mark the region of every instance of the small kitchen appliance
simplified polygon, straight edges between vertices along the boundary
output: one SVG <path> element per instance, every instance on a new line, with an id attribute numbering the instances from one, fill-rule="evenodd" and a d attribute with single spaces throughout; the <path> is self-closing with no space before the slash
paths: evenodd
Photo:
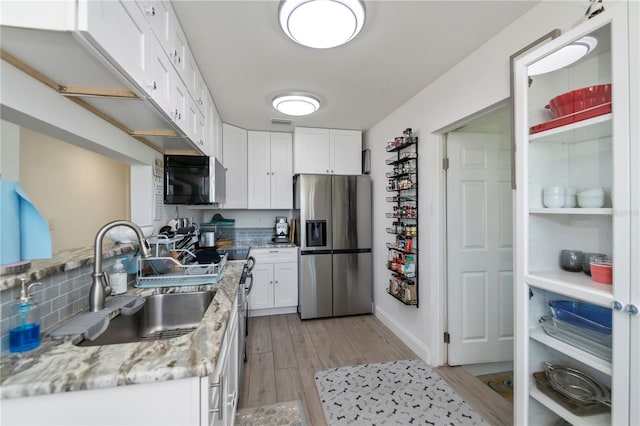
<path id="1" fill-rule="evenodd" d="M 274 242 L 277 243 L 289 243 L 289 225 L 286 217 L 276 217 L 276 236 Z"/>

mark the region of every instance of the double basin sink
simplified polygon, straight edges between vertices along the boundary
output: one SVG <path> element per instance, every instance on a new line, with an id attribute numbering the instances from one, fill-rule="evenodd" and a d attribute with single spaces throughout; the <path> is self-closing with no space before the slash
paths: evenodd
<path id="1" fill-rule="evenodd" d="M 172 338 L 190 333 L 197 328 L 216 293 L 216 290 L 195 292 L 159 294 L 146 297 L 145 302 L 141 309 L 132 315 L 119 315 L 112 319 L 105 331 L 93 340 L 85 339 L 75 344 L 79 346 L 92 346 L 139 342 L 147 340 L 159 340 Z"/>

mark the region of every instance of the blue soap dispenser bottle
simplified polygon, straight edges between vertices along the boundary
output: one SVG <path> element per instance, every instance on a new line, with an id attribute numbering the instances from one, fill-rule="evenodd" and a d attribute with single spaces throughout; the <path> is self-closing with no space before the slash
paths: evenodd
<path id="1" fill-rule="evenodd" d="M 32 293 L 33 286 L 42 284 L 40 283 L 34 283 L 26 287 L 26 280 L 21 277 L 21 290 L 20 295 L 13 304 L 13 316 L 12 325 L 9 332 L 9 349 L 11 353 L 23 352 L 37 348 L 40 344 L 41 340 L 40 333 L 40 320 L 39 307 Z"/>

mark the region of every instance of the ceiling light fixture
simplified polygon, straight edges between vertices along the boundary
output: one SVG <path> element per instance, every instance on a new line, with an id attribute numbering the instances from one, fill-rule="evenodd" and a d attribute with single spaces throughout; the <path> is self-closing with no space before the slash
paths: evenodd
<path id="1" fill-rule="evenodd" d="M 342 45 L 355 37 L 363 27 L 365 19 L 365 9 L 363 1 L 359 0 L 284 0 L 280 2 L 279 17 L 280 24 L 283 30 L 290 38 L 298 43 L 309 47 L 321 49 L 330 48 Z"/>
<path id="2" fill-rule="evenodd" d="M 319 101 L 315 98 L 309 95 L 282 95 L 274 98 L 272 104 L 275 109 L 284 114 L 294 116 L 301 116 L 308 115 L 318 110 L 320 105 Z"/>
<path id="3" fill-rule="evenodd" d="M 528 67 L 528 72 L 529 76 L 539 75 L 560 69 L 576 62 L 589 53 L 597 46 L 598 42 L 596 38 L 590 36 L 586 36 L 556 51 L 534 63 Z"/>

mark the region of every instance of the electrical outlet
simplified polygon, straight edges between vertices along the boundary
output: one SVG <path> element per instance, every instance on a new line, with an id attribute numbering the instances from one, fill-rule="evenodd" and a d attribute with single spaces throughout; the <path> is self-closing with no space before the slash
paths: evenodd
<path id="1" fill-rule="evenodd" d="M 49 231 L 54 231 L 54 221 L 51 217 L 50 219 L 49 217 L 48 224 Z"/>

